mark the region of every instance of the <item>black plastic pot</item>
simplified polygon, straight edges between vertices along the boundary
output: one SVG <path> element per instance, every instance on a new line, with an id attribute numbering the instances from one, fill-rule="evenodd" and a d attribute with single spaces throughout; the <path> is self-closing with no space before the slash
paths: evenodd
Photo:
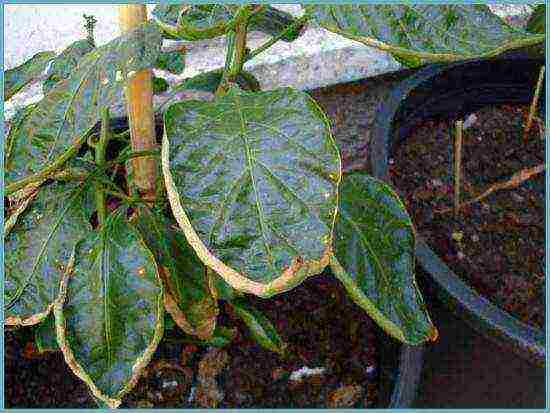
<path id="1" fill-rule="evenodd" d="M 529 104 L 532 98 L 540 69 L 545 60 L 517 56 L 489 61 L 471 61 L 447 65 L 437 65 L 426 67 L 401 83 L 380 107 L 376 116 L 372 139 L 370 158 L 373 175 L 391 184 L 388 162 L 395 148 L 410 136 L 412 129 L 422 121 L 428 119 L 445 119 L 456 120 L 485 106 L 499 104 Z M 499 344 L 511 349 L 519 355 L 542 367 L 545 362 L 545 334 L 543 330 L 532 327 L 520 321 L 475 292 L 454 273 L 419 236 L 417 240 L 416 257 L 418 261 L 431 278 L 437 293 L 452 310 L 481 333 Z M 544 87 L 539 102 L 544 114 Z"/>

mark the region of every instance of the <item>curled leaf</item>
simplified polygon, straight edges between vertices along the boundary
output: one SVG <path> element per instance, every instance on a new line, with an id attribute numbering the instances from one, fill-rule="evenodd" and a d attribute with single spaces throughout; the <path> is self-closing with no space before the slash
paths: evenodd
<path id="1" fill-rule="evenodd" d="M 55 53 L 51 51 L 39 52 L 21 65 L 5 71 L 4 74 L 4 99 L 7 101 L 26 86 L 40 79 L 43 75 L 48 65 L 55 57 Z"/>
<path id="2" fill-rule="evenodd" d="M 111 408 L 120 406 L 122 397 L 134 387 L 162 338 L 164 314 L 163 305 L 163 294 L 158 272 L 153 255 L 145 245 L 138 231 L 126 222 L 125 213 L 116 212 L 107 219 L 100 232 L 91 235 L 82 242 L 76 251 L 73 271 L 62 278 L 59 298 L 54 302 L 54 310 L 57 340 L 67 363 L 73 372 L 88 385 L 93 395 Z"/>
<path id="3" fill-rule="evenodd" d="M 43 91 L 46 95 L 59 82 L 70 77 L 77 67 L 81 59 L 95 48 L 93 44 L 88 40 L 80 40 L 69 45 L 66 49 L 53 59 L 52 63 L 46 73 L 47 77 L 43 84 Z"/>
<path id="4" fill-rule="evenodd" d="M 387 4 L 381 5 L 352 4 L 348 5 L 308 5 L 305 10 L 324 28 L 348 38 L 399 56 L 404 63 L 412 62 L 415 66 L 422 62 L 449 62 L 472 58 L 491 57 L 512 49 L 524 47 L 544 42 L 544 35 L 532 35 L 521 30 L 511 27 L 491 11 L 487 5 L 459 4 L 434 5 L 430 4 Z"/>
<path id="5" fill-rule="evenodd" d="M 259 311 L 246 304 L 243 300 L 235 300 L 230 303 L 237 315 L 242 319 L 249 329 L 252 336 L 261 346 L 280 355 L 284 355 L 286 350 L 287 345 L 280 337 L 272 323 Z"/>
<path id="6" fill-rule="evenodd" d="M 437 329 L 432 325 L 421 294 L 417 287 L 414 272 L 415 243 L 412 222 L 399 198 L 389 186 L 361 172 L 356 172 L 346 176 L 342 182 L 339 207 L 339 213 L 335 229 L 334 248 L 335 255 L 331 260 L 331 268 L 334 274 L 344 285 L 351 298 L 360 306 L 389 334 L 401 341 L 413 345 L 421 344 L 427 340 L 434 340 L 437 336 Z"/>
<path id="7" fill-rule="evenodd" d="M 81 241 L 92 233 L 90 221 L 94 206 L 89 184 L 74 183 L 53 183 L 40 188 L 33 201 L 19 217 L 16 223 L 4 240 L 5 263 L 4 298 L 5 324 L 9 326 L 28 325 L 38 324 L 48 315 L 59 292 L 58 288 L 62 275 L 70 269 L 70 263 L 74 250 Z"/>
<path id="8" fill-rule="evenodd" d="M 160 54 L 161 36 L 155 24 L 147 23 L 132 31 L 85 55 L 69 78 L 61 81 L 39 102 L 26 115 L 16 128 L 10 129 L 10 135 L 15 134 L 12 152 L 10 156 L 11 163 L 6 175 L 7 186 L 6 191 L 10 193 L 24 186 L 36 176 L 45 176 L 60 168 L 77 153 L 81 145 L 85 142 L 87 135 L 101 119 L 101 108 L 115 106 L 122 101 L 124 80 L 144 69 L 152 67 Z"/>
<path id="9" fill-rule="evenodd" d="M 139 229 L 147 244 L 153 253 L 159 265 L 161 279 L 165 288 L 164 305 L 178 326 L 186 333 L 206 340 L 211 337 L 216 326 L 216 319 L 219 311 L 216 300 L 212 295 L 206 274 L 206 269 L 189 246 L 183 234 L 172 228 L 170 221 L 157 211 L 144 208 L 140 208 L 139 213 L 133 223 Z"/>

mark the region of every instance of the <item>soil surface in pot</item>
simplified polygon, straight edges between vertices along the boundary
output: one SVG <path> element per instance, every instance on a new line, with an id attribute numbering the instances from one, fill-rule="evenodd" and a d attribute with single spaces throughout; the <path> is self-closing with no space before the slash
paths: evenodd
<path id="1" fill-rule="evenodd" d="M 237 334 L 231 345 L 224 349 L 205 349 L 181 340 L 183 336 L 175 331 L 168 332 L 142 379 L 125 400 L 122 407 L 160 407 L 205 407 L 235 408 L 258 407 L 302 408 L 311 407 L 373 407 L 377 404 L 378 376 L 377 327 L 367 315 L 347 297 L 344 289 L 332 276 L 324 274 L 308 280 L 294 290 L 269 300 L 251 299 L 250 303 L 271 320 L 288 346 L 290 355 L 284 358 L 259 346 L 251 337 L 246 327 L 233 313 L 229 306 L 223 305 L 220 323 L 236 329 Z M 31 329 L 5 333 L 6 362 L 5 395 L 6 407 L 27 407 L 58 408 L 71 407 L 92 408 L 96 407 L 85 386 L 67 367 L 60 352 L 38 354 L 33 346 Z"/>
<path id="2" fill-rule="evenodd" d="M 499 190 L 479 201 L 463 207 L 456 218 L 452 210 L 454 199 L 453 172 L 455 127 L 452 121 L 425 121 L 400 145 L 396 147 L 390 169 L 392 180 L 402 197 L 418 231 L 430 246 L 452 270 L 480 293 L 517 318 L 535 327 L 542 328 L 545 324 L 544 266 L 545 244 L 545 176 L 544 171 L 512 188 Z M 545 146 L 543 125 L 535 123 L 524 141 L 523 134 L 525 122 L 529 108 L 522 106 L 486 107 L 469 117 L 463 134 L 462 155 L 462 180 L 461 203 L 473 199 L 495 184 L 507 181 L 519 171 L 545 164 Z"/>

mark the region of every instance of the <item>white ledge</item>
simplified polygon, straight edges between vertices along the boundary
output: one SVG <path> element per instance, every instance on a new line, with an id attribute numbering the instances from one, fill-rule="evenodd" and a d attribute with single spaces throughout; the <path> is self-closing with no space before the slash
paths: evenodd
<path id="1" fill-rule="evenodd" d="M 246 63 L 245 68 L 256 76 L 262 88 L 267 90 L 282 87 L 292 87 L 303 90 L 307 90 L 379 75 L 399 70 L 400 66 L 389 54 L 347 39 L 310 24 L 302 36 L 292 43 L 279 42 L 267 51 Z M 116 5 L 69 4 L 61 5 L 9 5 L 4 6 L 4 68 L 8 69 L 19 65 L 39 51 L 50 50 L 61 51 L 74 41 L 85 37 L 82 14 L 93 14 L 98 20 L 95 31 L 96 44 L 102 45 L 118 35 L 118 16 Z M 210 41 L 194 42 L 184 42 L 188 49 L 185 72 L 181 75 L 167 77 L 169 83 L 222 67 L 225 59 L 225 42 L 224 37 Z M 10 102 L 5 103 L 5 118 L 11 117 L 17 108 L 41 99 L 41 84 L 35 84 L 12 98 Z M 525 5 L 489 5 L 501 16 L 517 16 L 525 13 Z M 249 46 L 253 49 L 268 39 L 264 34 L 254 32 L 249 35 Z M 300 5 L 274 5 L 297 16 L 303 13 Z M 155 6 L 148 5 L 149 11 Z"/>

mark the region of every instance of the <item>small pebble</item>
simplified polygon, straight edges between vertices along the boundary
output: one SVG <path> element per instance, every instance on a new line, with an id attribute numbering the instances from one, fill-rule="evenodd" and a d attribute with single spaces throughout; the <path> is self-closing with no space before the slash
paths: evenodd
<path id="1" fill-rule="evenodd" d="M 275 381 L 282 379 L 286 372 L 283 368 L 279 367 L 277 368 L 275 368 L 272 372 L 272 379 Z"/>
<path id="2" fill-rule="evenodd" d="M 464 233 L 460 231 L 457 231 L 452 233 L 452 239 L 457 242 L 461 242 L 463 239 Z"/>
<path id="3" fill-rule="evenodd" d="M 154 407 L 154 404 L 151 402 L 147 400 L 141 400 L 137 402 L 137 408 L 142 408 L 149 409 Z"/>
<path id="4" fill-rule="evenodd" d="M 520 203 L 524 201 L 525 199 L 524 197 L 515 192 L 513 192 L 512 191 L 511 196 L 514 200 L 515 201 Z"/>
<path id="5" fill-rule="evenodd" d="M 327 407 L 332 408 L 350 408 L 354 406 L 359 400 L 363 393 L 363 389 L 361 386 L 354 384 L 350 385 L 343 385 L 334 391 L 328 396 Z"/>
<path id="6" fill-rule="evenodd" d="M 305 377 L 324 374 L 325 370 L 326 369 L 321 367 L 312 369 L 306 366 L 305 366 L 300 369 L 292 372 L 289 379 L 291 381 L 300 381 Z"/>
<path id="7" fill-rule="evenodd" d="M 478 119 L 476 115 L 474 114 L 469 114 L 464 121 L 463 126 L 463 130 L 465 130 L 471 128 L 476 123 Z"/>
<path id="8" fill-rule="evenodd" d="M 435 178 L 430 181 L 431 185 L 435 187 L 440 187 L 444 185 L 444 184 L 441 179 Z"/>

